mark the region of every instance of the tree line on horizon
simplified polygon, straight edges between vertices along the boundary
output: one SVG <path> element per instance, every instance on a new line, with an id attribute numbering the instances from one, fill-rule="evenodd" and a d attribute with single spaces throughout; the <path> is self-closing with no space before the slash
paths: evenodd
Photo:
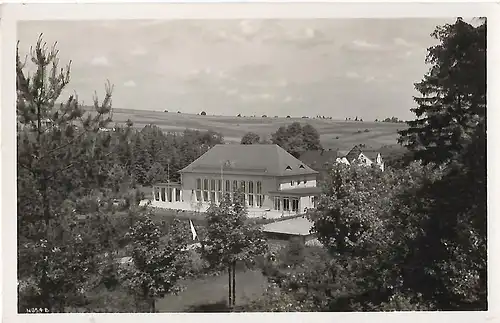
<path id="1" fill-rule="evenodd" d="M 110 124 L 112 86 L 107 84 L 103 98 L 94 97 L 93 113 L 86 113 L 75 96 L 70 96 L 62 105 L 55 104 L 69 81 L 69 68 L 59 69 L 56 49 L 47 49 L 41 38 L 30 55 L 36 71 L 28 76 L 22 59 L 17 55 L 17 204 L 18 308 L 21 313 L 39 309 L 48 312 L 155 312 L 156 299 L 182 291 L 182 281 L 213 273 L 229 275 L 228 306 L 231 311 L 380 311 L 407 310 L 484 310 L 488 309 L 487 290 L 486 136 L 486 20 L 475 27 L 458 18 L 455 23 L 438 26 L 432 35 L 439 43 L 429 48 L 427 58 L 432 67 L 415 86 L 421 95 L 415 97 L 415 119 L 408 122 L 408 129 L 399 131 L 399 142 L 411 152 L 411 158 L 397 167 L 381 171 L 375 168 L 337 165 L 330 170 L 322 184 L 317 208 L 307 213 L 321 246 L 309 247 L 295 240 L 283 249 L 268 251 L 259 227 L 248 222 L 245 208 L 236 200 L 227 200 L 211 206 L 206 216 L 207 221 L 199 230 L 203 247 L 193 253 L 187 252 L 189 225 L 176 219 L 161 225 L 153 221 L 154 211 L 138 206 L 134 184 L 155 182 L 167 164 L 178 168 L 224 138 L 212 132 L 187 131 L 181 134 L 164 133 L 154 125 L 135 131 L 130 122 L 109 132 L 98 131 Z M 258 298 L 244 304 L 235 304 L 233 290 L 235 263 L 262 270 L 269 283 L 266 292 Z M 278 129 L 271 139 L 297 154 L 308 145 L 321 145 L 313 129 L 299 123 Z M 118 195 L 130 195 L 130 203 L 119 217 L 113 210 L 113 200 Z M 133 261 L 126 266 L 116 262 L 125 255 Z M 46 117 L 53 121 L 48 125 L 42 122 Z"/>

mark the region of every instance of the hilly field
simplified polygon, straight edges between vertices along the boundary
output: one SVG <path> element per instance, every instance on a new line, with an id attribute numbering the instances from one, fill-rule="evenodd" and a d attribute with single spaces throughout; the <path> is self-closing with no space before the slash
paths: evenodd
<path id="1" fill-rule="evenodd" d="M 344 150 L 349 149 L 356 144 L 364 144 L 368 147 L 378 148 L 384 145 L 392 145 L 397 143 L 397 130 L 403 129 L 407 125 L 400 123 L 365 122 L 306 118 L 293 118 L 217 116 L 208 115 L 204 116 L 191 114 L 168 112 L 137 110 L 113 109 L 113 120 L 118 123 L 123 123 L 129 119 L 133 121 L 134 127 L 141 128 L 148 124 L 154 124 L 166 131 L 180 132 L 186 129 L 210 130 L 222 133 L 226 142 L 239 142 L 242 136 L 248 132 L 254 132 L 264 137 L 268 137 L 281 126 L 297 121 L 303 123 L 309 123 L 317 129 L 321 137 L 321 142 L 324 148 L 328 148 Z"/>

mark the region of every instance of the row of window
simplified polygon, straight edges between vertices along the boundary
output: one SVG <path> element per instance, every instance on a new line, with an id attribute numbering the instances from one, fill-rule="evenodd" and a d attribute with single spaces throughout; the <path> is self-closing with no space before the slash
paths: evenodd
<path id="1" fill-rule="evenodd" d="M 251 207 L 262 207 L 264 200 L 264 196 L 262 193 L 262 181 L 244 181 L 215 179 L 201 178 L 196 178 L 196 197 L 197 201 L 208 202 L 217 202 L 222 200 L 224 194 L 229 193 L 231 196 L 235 193 L 240 191 L 244 193 L 244 197 L 247 205 Z"/>
<path id="2" fill-rule="evenodd" d="M 299 185 L 303 182 L 304 185 L 307 184 L 307 180 L 299 181 L 301 180 L 295 181 L 292 180 L 290 183 L 292 187 L 293 186 L 296 185 L 294 184 Z"/>
<path id="3" fill-rule="evenodd" d="M 181 199 L 181 195 L 180 197 L 181 192 L 179 189 L 175 189 L 175 194 L 173 194 L 173 188 L 155 187 L 154 190 L 155 196 L 155 200 L 157 201 L 170 202 L 174 202 L 172 201 L 179 202 Z"/>
<path id="4" fill-rule="evenodd" d="M 298 212 L 299 210 L 299 199 L 297 198 L 283 197 L 275 197 L 274 200 L 274 210 L 281 211 L 281 210 L 286 211 Z"/>
<path id="5" fill-rule="evenodd" d="M 253 193 L 260 194 L 262 193 L 262 181 L 250 181 L 224 180 L 224 187 L 222 184 L 222 179 L 218 179 L 196 178 L 196 190 L 211 191 L 226 192 L 236 192 L 241 189 L 243 192 L 253 194 Z"/>

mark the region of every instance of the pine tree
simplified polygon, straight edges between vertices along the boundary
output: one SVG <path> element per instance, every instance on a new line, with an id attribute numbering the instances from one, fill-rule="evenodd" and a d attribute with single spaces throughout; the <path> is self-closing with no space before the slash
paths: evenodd
<path id="1" fill-rule="evenodd" d="M 146 147 L 146 143 L 141 133 L 139 133 L 135 138 L 133 153 L 133 174 L 135 179 L 139 184 L 144 185 L 148 183 L 147 177 L 147 173 L 151 166 L 151 157 Z"/>
<path id="2" fill-rule="evenodd" d="M 24 73 L 26 62 L 22 61 L 18 49 L 16 66 L 17 86 L 17 112 L 18 130 L 17 134 L 18 188 L 18 259 L 19 311 L 32 307 L 43 308 L 51 312 L 64 311 L 67 306 L 82 297 L 81 289 L 92 285 L 104 246 L 95 237 L 109 230 L 107 226 L 97 225 L 98 230 L 86 230 L 92 223 L 101 223 L 97 190 L 111 162 L 112 152 L 109 138 L 99 133 L 99 129 L 106 126 L 110 121 L 112 87 L 108 82 L 104 98 L 101 102 L 94 96 L 93 111 L 88 112 L 80 105 L 76 96 L 71 96 L 62 103 L 58 103 L 62 92 L 70 81 L 70 64 L 65 68 L 59 68 L 58 52 L 55 45 L 50 50 L 40 37 L 29 56 L 36 69 L 32 75 Z M 97 206 L 94 213 L 83 219 L 78 219 L 75 211 L 77 202 L 84 197 L 95 201 Z"/>
<path id="3" fill-rule="evenodd" d="M 486 116 L 486 21 L 475 27 L 458 18 L 455 23 L 437 27 L 431 36 L 441 42 L 437 45 L 429 48 L 426 62 L 433 65 L 420 83 L 415 83 L 415 87 L 422 95 L 414 98 L 418 106 L 412 110 L 416 115 L 417 119 L 407 122 L 410 128 L 400 131 L 399 142 L 415 152 L 415 157 L 426 162 L 435 162 L 439 163 L 448 161 L 458 153 L 462 152 L 469 142 L 474 129 Z"/>

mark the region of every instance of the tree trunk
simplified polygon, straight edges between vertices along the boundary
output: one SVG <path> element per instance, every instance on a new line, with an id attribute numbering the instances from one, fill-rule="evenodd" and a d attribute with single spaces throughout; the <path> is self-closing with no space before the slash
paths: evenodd
<path id="1" fill-rule="evenodd" d="M 235 304 L 236 296 L 235 291 L 235 279 L 236 265 L 236 261 L 233 261 L 232 266 L 232 287 L 233 301 L 232 305 L 234 306 Z"/>
<path id="2" fill-rule="evenodd" d="M 152 313 L 156 313 L 156 308 L 155 304 L 156 306 L 155 302 L 156 304 L 155 298 L 151 298 L 151 311 Z"/>
<path id="3" fill-rule="evenodd" d="M 229 265 L 228 268 L 228 304 L 230 308 L 232 304 L 231 282 L 231 265 Z"/>

